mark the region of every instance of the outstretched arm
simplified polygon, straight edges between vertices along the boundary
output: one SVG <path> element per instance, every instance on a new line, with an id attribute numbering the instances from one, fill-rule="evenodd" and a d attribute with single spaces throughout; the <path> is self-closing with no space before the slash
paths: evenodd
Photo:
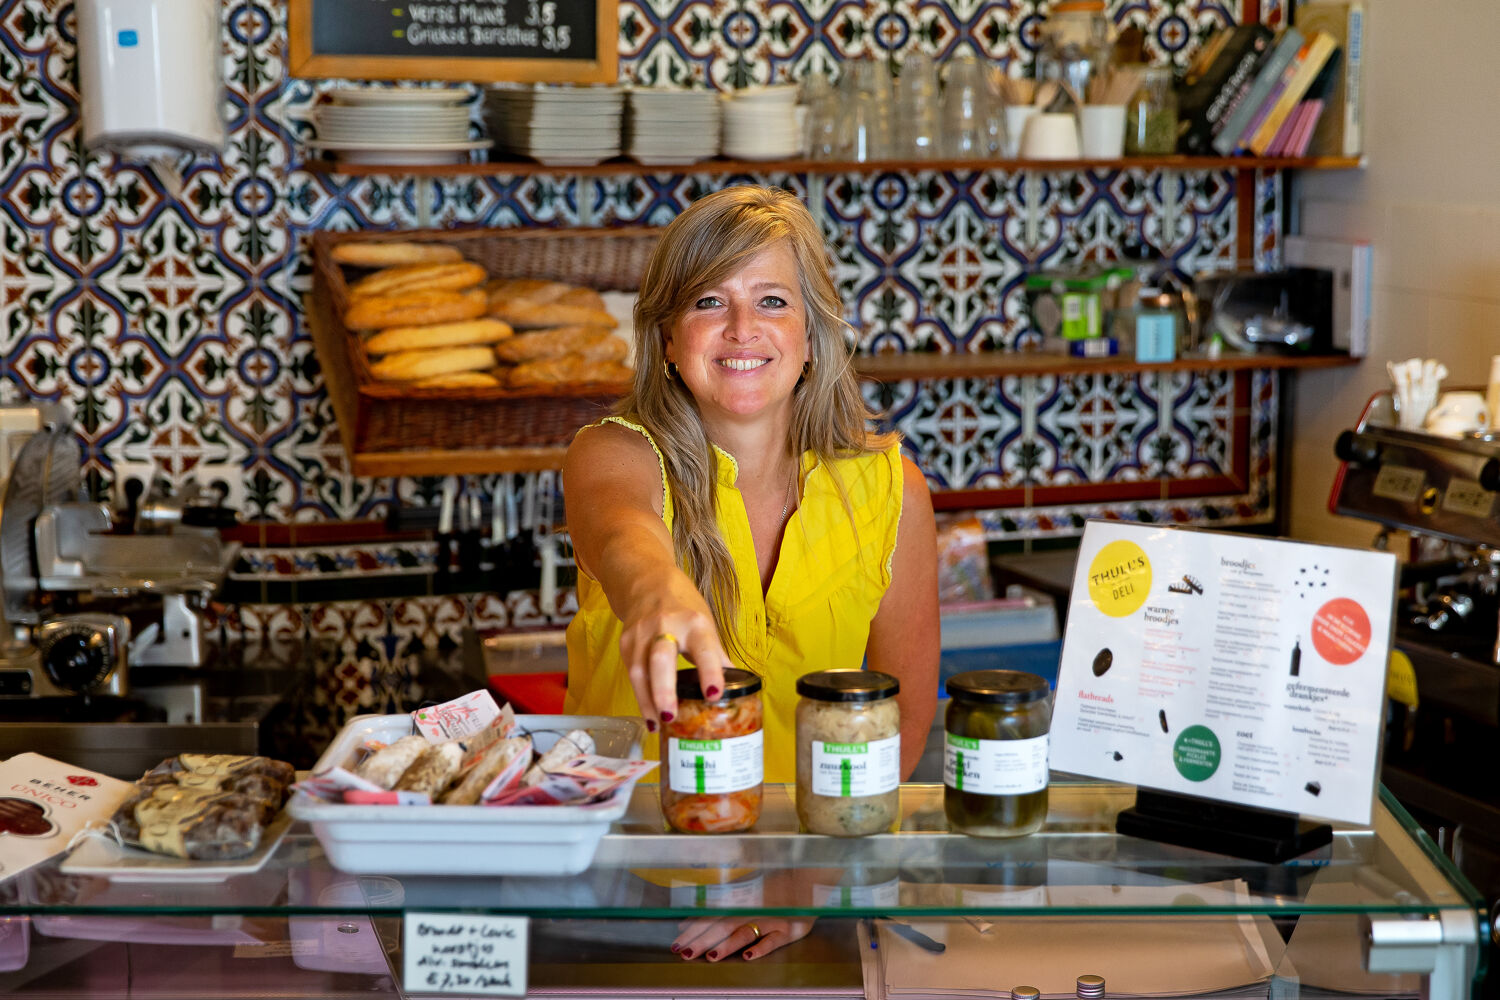
<path id="1" fill-rule="evenodd" d="M 579 568 L 599 582 L 616 616 L 622 621 L 621 655 L 643 716 L 653 730 L 660 719 L 669 719 L 676 713 L 675 680 L 679 652 L 698 667 L 701 686 L 708 697 L 723 688 L 723 668 L 730 664 L 721 645 L 711 610 L 688 576 L 677 567 L 671 538 L 662 519 L 664 496 L 660 467 L 653 448 L 641 435 L 618 425 L 606 424 L 580 432 L 569 448 L 564 468 L 569 527 Z"/>

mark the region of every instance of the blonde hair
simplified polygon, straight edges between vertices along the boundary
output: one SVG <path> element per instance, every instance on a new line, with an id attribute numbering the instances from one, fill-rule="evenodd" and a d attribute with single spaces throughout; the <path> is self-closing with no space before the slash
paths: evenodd
<path id="1" fill-rule="evenodd" d="M 665 373 L 665 337 L 702 292 L 722 281 L 768 247 L 783 241 L 794 253 L 804 305 L 811 364 L 795 389 L 788 445 L 795 456 L 812 451 L 821 462 L 885 449 L 898 438 L 895 434 L 874 435 L 869 424 L 874 417 L 863 401 L 852 366 L 841 302 L 830 272 L 830 258 L 816 223 L 797 197 L 778 189 L 744 186 L 725 189 L 696 201 L 669 225 L 647 264 L 634 313 L 635 373 L 631 389 L 616 410 L 648 430 L 662 454 L 674 505 L 673 540 L 677 561 L 710 604 L 722 641 L 731 653 L 743 650 L 733 627 L 740 600 L 733 563 L 717 524 L 715 513 L 717 459 L 700 419 L 697 403 L 681 381 Z"/>

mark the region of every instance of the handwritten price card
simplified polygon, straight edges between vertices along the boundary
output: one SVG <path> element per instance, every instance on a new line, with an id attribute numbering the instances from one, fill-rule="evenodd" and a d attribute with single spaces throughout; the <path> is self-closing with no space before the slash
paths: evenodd
<path id="1" fill-rule="evenodd" d="M 528 920 L 524 917 L 408 912 L 405 918 L 403 932 L 403 986 L 407 994 L 444 993 L 493 996 L 524 996 L 526 992 L 528 949 Z"/>
<path id="2" fill-rule="evenodd" d="M 1106 522 L 1090 522 L 1081 542 L 1065 633 L 1051 732 L 1052 769 L 1260 808 L 1364 825 L 1371 819 L 1393 625 L 1396 566 L 1393 555 L 1266 538 Z"/>

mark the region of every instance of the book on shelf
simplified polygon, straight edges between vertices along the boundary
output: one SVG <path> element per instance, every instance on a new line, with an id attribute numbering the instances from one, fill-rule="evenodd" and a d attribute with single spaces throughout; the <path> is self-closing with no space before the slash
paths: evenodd
<path id="1" fill-rule="evenodd" d="M 1289 27 L 1282 32 L 1268 49 L 1244 97 L 1227 117 L 1222 128 L 1212 141 L 1213 149 L 1221 155 L 1232 155 L 1257 114 L 1279 81 L 1283 72 L 1299 51 L 1303 40 L 1301 33 L 1294 27 Z"/>
<path id="2" fill-rule="evenodd" d="M 1270 29 L 1259 23 L 1239 25 L 1216 33 L 1205 46 L 1206 50 L 1184 76 L 1179 92 L 1179 152 L 1191 154 L 1211 153 L 1213 136 L 1245 94 L 1265 53 L 1271 46 L 1275 36 Z"/>
<path id="3" fill-rule="evenodd" d="M 1339 60 L 1339 55 L 1336 51 L 1318 73 L 1302 98 L 1292 110 L 1267 149 L 1265 155 L 1272 157 L 1296 156 L 1300 141 L 1305 148 L 1304 134 L 1310 138 L 1310 127 L 1320 112 L 1329 84 Z"/>
<path id="4" fill-rule="evenodd" d="M 1301 157 L 1307 155 L 1315 129 L 1323 114 L 1335 82 L 1341 73 L 1343 58 L 1341 52 L 1336 51 L 1314 80 L 1299 107 L 1297 127 L 1290 139 L 1289 148 L 1280 155 Z"/>
<path id="5" fill-rule="evenodd" d="M 1315 30 L 1325 32 L 1334 38 L 1342 52 L 1341 69 L 1325 100 L 1325 112 L 1320 118 L 1307 149 L 1308 156 L 1359 157 L 1363 151 L 1364 92 L 1364 48 L 1367 0 L 1307 0 L 1297 6 L 1294 18 L 1295 25 L 1305 32 Z"/>
<path id="6" fill-rule="evenodd" d="M 1305 37 L 1304 44 L 1292 66 L 1288 68 L 1285 84 L 1260 125 L 1242 145 L 1255 155 L 1263 155 L 1287 116 L 1300 101 L 1323 66 L 1331 57 L 1337 48 L 1336 41 L 1326 33 L 1315 31 Z"/>

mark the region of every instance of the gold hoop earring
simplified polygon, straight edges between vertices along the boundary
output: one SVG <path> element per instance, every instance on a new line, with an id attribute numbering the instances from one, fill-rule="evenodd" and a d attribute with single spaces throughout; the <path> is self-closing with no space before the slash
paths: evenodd
<path id="1" fill-rule="evenodd" d="M 663 372 L 667 381 L 672 381 L 676 371 L 676 367 L 669 359 L 664 359 L 662 363 Z"/>

